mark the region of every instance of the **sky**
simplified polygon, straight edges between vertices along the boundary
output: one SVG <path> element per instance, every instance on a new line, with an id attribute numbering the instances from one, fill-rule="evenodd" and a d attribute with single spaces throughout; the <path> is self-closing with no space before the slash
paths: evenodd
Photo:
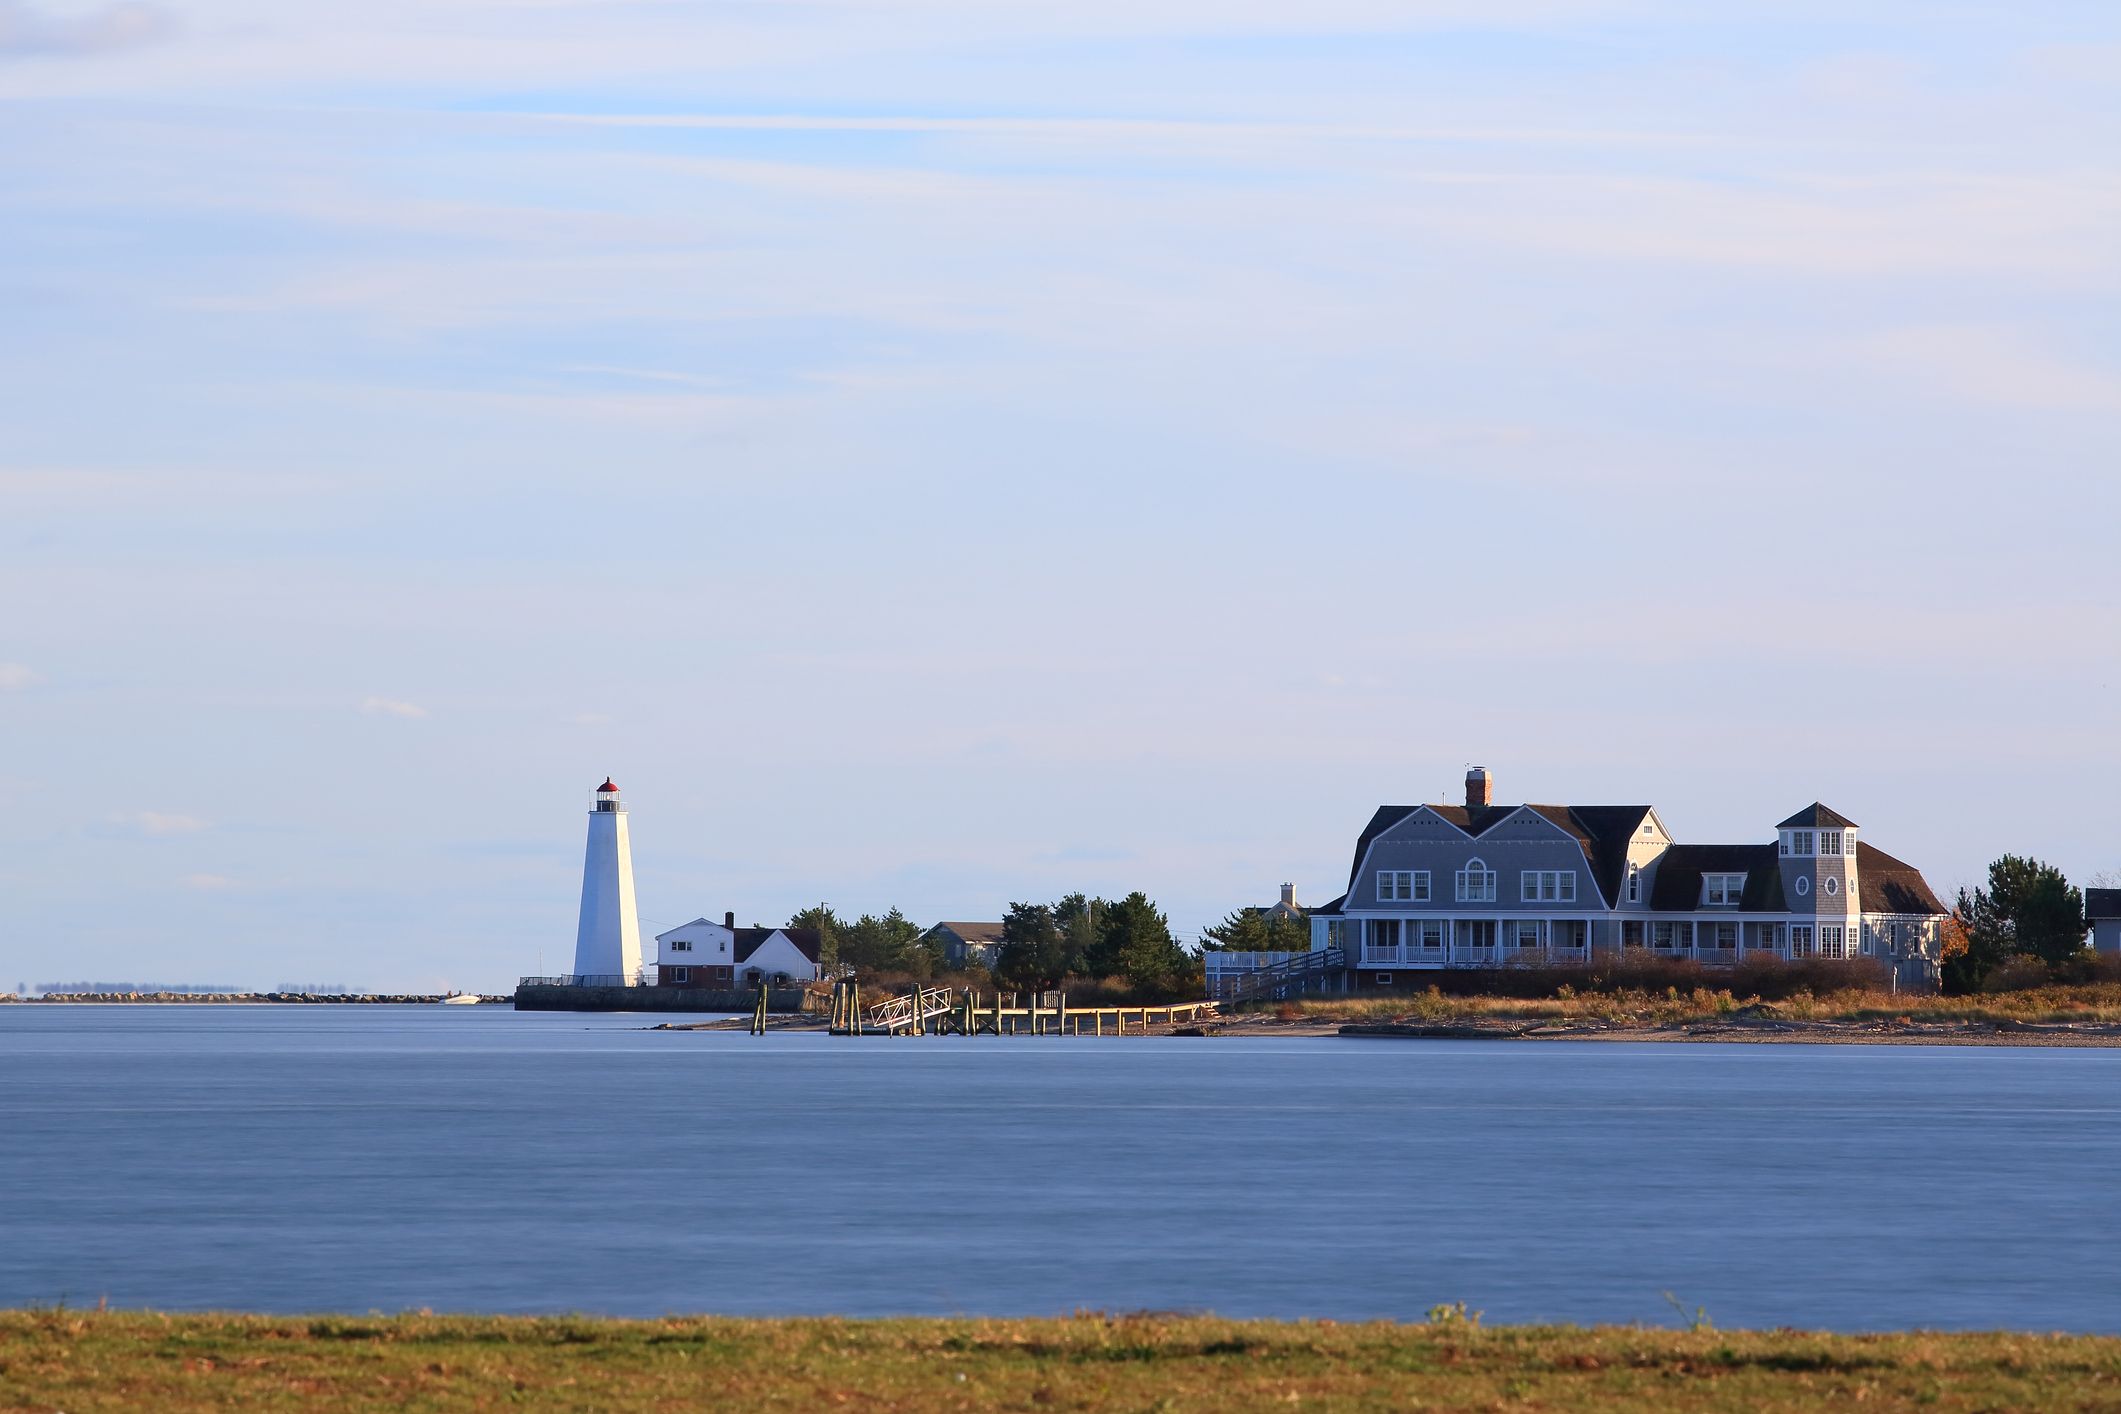
<path id="1" fill-rule="evenodd" d="M 1291 883 L 1313 904 L 1345 888 L 1353 839 L 1377 804 L 1456 799 L 1469 762 L 1493 769 L 1499 800 L 1652 804 L 1682 841 L 1764 841 L 1793 810 L 1823 799 L 1948 894 L 2006 851 L 2048 858 L 2079 881 L 2121 866 L 2121 17 L 2114 5 L 1471 0 L 922 0 L 760 4 L 435 0 L 289 6 L 261 0 L 0 0 L 0 984 L 109 980 L 497 989 L 570 962 L 589 792 L 609 773 L 627 791 L 644 934 L 702 915 L 778 923 L 804 904 L 970 920 L 1073 890 L 1150 893 L 1184 936 Z"/>

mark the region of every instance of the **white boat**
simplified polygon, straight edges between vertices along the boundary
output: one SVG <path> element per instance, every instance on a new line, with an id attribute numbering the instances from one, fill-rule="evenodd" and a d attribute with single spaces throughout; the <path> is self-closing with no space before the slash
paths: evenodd
<path id="1" fill-rule="evenodd" d="M 458 994 L 451 994 L 441 998 L 439 1004 L 446 1005 L 478 1005 L 481 999 L 475 994 Z"/>

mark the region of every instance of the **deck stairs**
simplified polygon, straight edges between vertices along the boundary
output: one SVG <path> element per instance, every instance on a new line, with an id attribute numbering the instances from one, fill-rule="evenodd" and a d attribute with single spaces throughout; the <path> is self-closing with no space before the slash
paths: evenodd
<path id="1" fill-rule="evenodd" d="M 1325 991 L 1337 983 L 1346 971 L 1346 952 L 1342 949 L 1323 949 L 1299 954 L 1280 963 L 1226 980 L 1227 993 L 1219 1000 L 1227 1002 L 1282 999 L 1309 991 Z"/>

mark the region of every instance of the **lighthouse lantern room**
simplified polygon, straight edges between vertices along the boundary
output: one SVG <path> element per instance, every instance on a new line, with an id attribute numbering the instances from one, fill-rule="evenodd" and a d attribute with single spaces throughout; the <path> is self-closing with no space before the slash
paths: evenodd
<path id="1" fill-rule="evenodd" d="M 641 954 L 627 818 L 619 788 L 608 777 L 595 792 L 589 817 L 574 968 L 576 982 L 582 985 L 637 985 L 643 981 Z"/>

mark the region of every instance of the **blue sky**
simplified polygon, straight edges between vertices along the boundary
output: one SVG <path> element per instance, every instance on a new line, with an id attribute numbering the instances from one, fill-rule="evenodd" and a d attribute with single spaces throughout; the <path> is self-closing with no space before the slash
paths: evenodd
<path id="1" fill-rule="evenodd" d="M 1447 798 L 1477 760 L 1511 800 L 1653 803 L 1684 840 L 1748 840 L 1821 797 L 1949 891 L 2006 849 L 2049 857 L 2080 879 L 2121 866 L 2121 15 L 2105 4 L 1314 3 L 649 4 L 443 0 L 293 7 L 242 0 L 0 4 L 0 983 L 92 978 L 495 988 L 568 955 L 587 793 L 608 771 L 629 790 L 644 923 L 724 911 L 770 922 L 809 902 L 964 919 L 1072 889 L 1150 891 L 1186 933 L 1293 880 L 1312 902 L 1340 891 L 1354 834 L 1375 804 Z"/>

